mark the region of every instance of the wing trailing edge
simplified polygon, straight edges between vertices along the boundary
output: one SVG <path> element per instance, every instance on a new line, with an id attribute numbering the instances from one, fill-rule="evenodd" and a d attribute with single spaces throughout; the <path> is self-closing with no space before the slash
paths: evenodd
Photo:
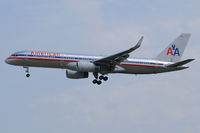
<path id="1" fill-rule="evenodd" d="M 129 49 L 118 53 L 110 56 L 105 57 L 101 59 L 94 61 L 95 64 L 107 64 L 114 65 L 119 64 L 123 61 L 127 59 L 129 57 L 129 53 L 133 52 L 135 50 L 140 47 L 144 37 L 142 36 L 135 46 Z"/>

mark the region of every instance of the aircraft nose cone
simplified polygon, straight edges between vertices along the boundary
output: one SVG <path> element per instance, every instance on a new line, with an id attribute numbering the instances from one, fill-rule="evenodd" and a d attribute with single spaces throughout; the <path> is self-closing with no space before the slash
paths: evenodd
<path id="1" fill-rule="evenodd" d="M 5 63 L 9 64 L 10 62 L 8 58 L 5 60 Z"/>

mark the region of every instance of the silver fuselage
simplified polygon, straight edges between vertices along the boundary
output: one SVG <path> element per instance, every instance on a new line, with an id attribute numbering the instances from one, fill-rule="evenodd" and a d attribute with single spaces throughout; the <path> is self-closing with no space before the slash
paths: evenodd
<path id="1" fill-rule="evenodd" d="M 37 67 L 56 68 L 69 69 L 67 66 L 68 63 L 75 62 L 92 62 L 97 60 L 103 58 L 103 56 L 89 56 L 70 54 L 60 53 L 48 52 L 28 51 L 24 51 L 22 52 L 18 52 L 13 54 L 4 61 L 7 63 L 13 65 L 28 67 Z M 168 65 L 173 63 L 171 62 L 166 62 L 154 60 L 140 59 L 132 59 L 128 58 L 128 59 L 115 66 L 115 68 L 110 72 L 108 73 L 117 73 L 138 74 L 149 74 L 166 72 L 179 70 L 183 69 L 188 68 L 187 66 L 183 66 L 174 68 L 165 67 Z"/>

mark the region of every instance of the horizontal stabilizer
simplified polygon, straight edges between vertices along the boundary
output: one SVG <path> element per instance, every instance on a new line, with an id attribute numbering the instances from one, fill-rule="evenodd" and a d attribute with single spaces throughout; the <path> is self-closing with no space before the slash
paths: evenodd
<path id="1" fill-rule="evenodd" d="M 195 59 L 189 59 L 182 61 L 178 62 L 168 65 L 168 67 L 176 67 L 184 65 L 194 60 Z"/>

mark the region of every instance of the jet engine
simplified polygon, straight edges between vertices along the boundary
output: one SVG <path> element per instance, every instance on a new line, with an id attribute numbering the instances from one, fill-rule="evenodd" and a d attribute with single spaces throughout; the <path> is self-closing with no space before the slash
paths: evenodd
<path id="1" fill-rule="evenodd" d="M 82 72 L 95 72 L 100 70 L 100 67 L 95 65 L 94 63 L 88 62 L 71 62 L 67 64 L 66 63 L 66 68 L 72 70 Z"/>
<path id="2" fill-rule="evenodd" d="M 69 70 L 66 70 L 66 77 L 71 79 L 75 79 L 88 78 L 88 74 L 89 76 L 88 72 L 81 72 Z"/>

